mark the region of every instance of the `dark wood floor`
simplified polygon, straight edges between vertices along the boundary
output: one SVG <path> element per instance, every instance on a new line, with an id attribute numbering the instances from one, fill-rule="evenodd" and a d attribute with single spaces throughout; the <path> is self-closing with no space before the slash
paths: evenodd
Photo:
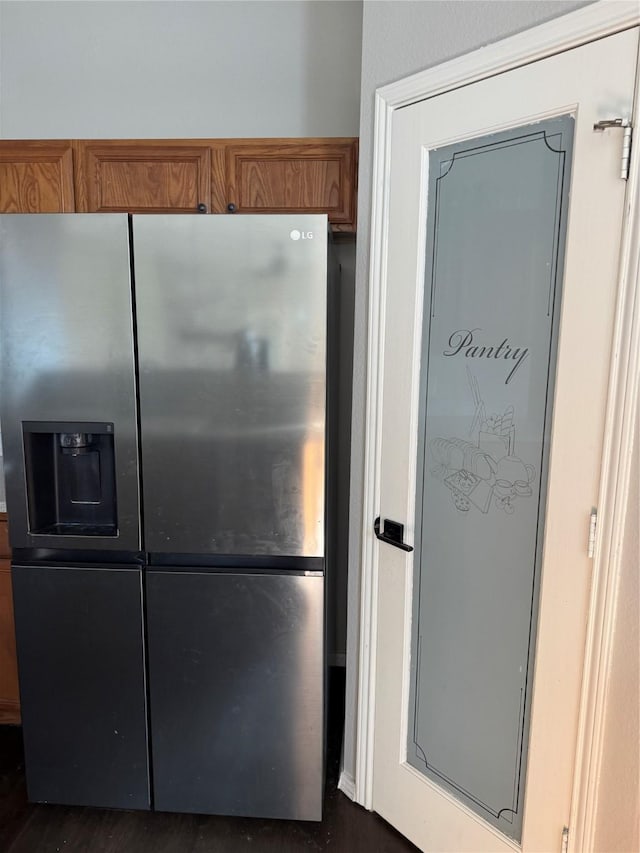
<path id="1" fill-rule="evenodd" d="M 238 853 L 243 850 L 258 853 L 300 853 L 307 851 L 331 850 L 337 853 L 405 853 L 418 850 L 378 817 L 354 804 L 337 790 L 343 713 L 343 684 L 340 671 L 333 671 L 331 681 L 329 735 L 324 820 L 320 823 L 103 810 L 87 808 L 28 804 L 26 795 L 20 728 L 0 726 L 0 851 L 8 853 Z"/>

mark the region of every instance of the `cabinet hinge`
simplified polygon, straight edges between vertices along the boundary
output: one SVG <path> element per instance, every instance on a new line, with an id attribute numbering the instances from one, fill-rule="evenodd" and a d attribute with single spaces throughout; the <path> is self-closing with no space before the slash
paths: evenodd
<path id="1" fill-rule="evenodd" d="M 611 128 L 623 128 L 622 150 L 620 170 L 620 176 L 623 180 L 627 180 L 629 175 L 629 170 L 633 128 L 630 119 L 616 118 L 617 119 L 603 120 L 595 123 L 593 127 L 594 131 L 602 132 Z"/>
<path id="2" fill-rule="evenodd" d="M 594 508 L 591 513 L 590 520 L 588 542 L 588 557 L 591 558 L 594 556 L 597 531 L 597 509 Z"/>
<path id="3" fill-rule="evenodd" d="M 562 832 L 561 853 L 568 853 L 569 828 L 568 826 L 564 826 Z"/>

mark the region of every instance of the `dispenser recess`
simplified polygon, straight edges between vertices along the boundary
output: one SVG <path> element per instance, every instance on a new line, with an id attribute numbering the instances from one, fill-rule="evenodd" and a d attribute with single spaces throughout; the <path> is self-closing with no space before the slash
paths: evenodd
<path id="1" fill-rule="evenodd" d="M 70 536 L 118 536 L 115 478 L 114 429 L 112 423 L 78 422 L 23 422 L 23 442 L 25 461 L 29 530 L 31 534 Z"/>

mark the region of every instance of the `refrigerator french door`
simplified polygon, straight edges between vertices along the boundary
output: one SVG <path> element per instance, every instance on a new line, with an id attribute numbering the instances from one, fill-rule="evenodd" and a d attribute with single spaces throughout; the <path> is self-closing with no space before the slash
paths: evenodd
<path id="1" fill-rule="evenodd" d="M 326 217 L 93 215 L 2 216 L 2 410 L 21 687 L 29 794 L 33 800 L 319 820 L 323 785 L 327 250 Z M 113 763 L 118 790 L 109 794 L 77 772 L 79 753 L 97 778 L 108 778 Z M 122 708 L 135 718 L 136 726 L 121 734 Z M 35 604 L 49 618 L 35 624 L 31 617 Z M 136 795 L 130 794 L 126 773 L 136 776 Z M 47 743 L 46 730 L 65 750 Z M 49 684 L 49 704 L 43 700 L 43 684 Z M 49 637 L 49 653 L 37 657 Z"/>

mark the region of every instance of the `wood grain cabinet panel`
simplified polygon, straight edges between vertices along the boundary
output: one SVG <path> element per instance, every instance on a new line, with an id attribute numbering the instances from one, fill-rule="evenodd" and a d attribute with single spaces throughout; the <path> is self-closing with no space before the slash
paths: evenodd
<path id="1" fill-rule="evenodd" d="M 2 514 L 0 518 L 0 724 L 15 723 L 20 723 L 20 709 L 14 621 L 11 579 L 10 558 L 10 552 L 8 541 L 6 515 Z"/>
<path id="2" fill-rule="evenodd" d="M 148 141 L 108 141 L 77 141 L 75 184 L 78 210 L 86 212 L 191 212 L 209 212 L 211 205 L 211 148 L 205 143 L 177 142 L 160 140 Z"/>
<path id="3" fill-rule="evenodd" d="M 53 213 L 74 211 L 73 155 L 71 141 L 48 142 L 32 140 L 24 141 L 2 140 L 0 144 L 0 213 Z"/>
<path id="4" fill-rule="evenodd" d="M 8 537 L 8 523 L 6 519 L 6 514 L 0 514 L 0 560 L 10 560 L 11 554 Z"/>
<path id="5" fill-rule="evenodd" d="M 330 223 L 335 231 L 354 232 L 356 223 L 357 139 L 251 140 L 233 140 L 226 145 L 227 202 L 240 213 L 328 213 Z"/>

